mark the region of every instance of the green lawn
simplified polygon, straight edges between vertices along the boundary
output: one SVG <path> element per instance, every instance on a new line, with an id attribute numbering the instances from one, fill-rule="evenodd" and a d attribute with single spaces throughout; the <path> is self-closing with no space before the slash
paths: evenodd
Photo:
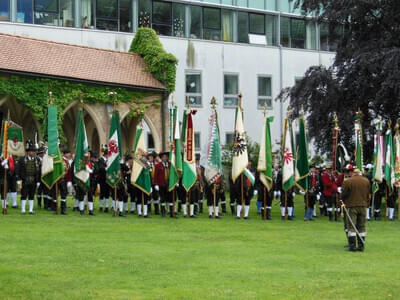
<path id="1" fill-rule="evenodd" d="M 298 200 L 296 221 L 280 221 L 278 206 L 273 207 L 273 221 L 261 221 L 257 215 L 254 200 L 250 220 L 236 220 L 229 214 L 218 220 L 209 220 L 205 214 L 197 219 L 180 218 L 176 220 L 154 216 L 147 220 L 130 215 L 126 218 L 115 218 L 111 214 L 97 213 L 96 217 L 82 216 L 69 210 L 68 216 L 56 216 L 48 212 L 37 211 L 35 216 L 21 216 L 17 210 L 9 209 L 9 215 L 0 217 L 0 299 L 7 299 L 227 299 L 396 299 L 400 294 L 400 222 L 368 222 L 368 235 L 365 253 L 349 253 L 344 250 L 345 239 L 342 222 L 332 222 L 320 218 L 313 222 L 304 222 L 302 218 L 302 203 Z"/>

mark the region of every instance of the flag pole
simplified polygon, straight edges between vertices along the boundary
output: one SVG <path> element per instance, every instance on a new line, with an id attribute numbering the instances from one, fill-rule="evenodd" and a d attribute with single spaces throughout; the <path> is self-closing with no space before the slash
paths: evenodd
<path id="1" fill-rule="evenodd" d="M 216 217 L 216 183 L 214 183 L 213 192 L 213 215 L 215 219 Z"/>
<path id="2" fill-rule="evenodd" d="M 287 207 L 287 191 L 285 191 L 285 208 L 284 215 L 285 213 L 284 218 L 286 222 L 287 219 L 287 213 L 286 215 Z"/>
<path id="3" fill-rule="evenodd" d="M 266 220 L 266 189 L 264 185 L 263 187 L 263 204 L 264 208 L 263 215 L 263 220 Z"/>
<path id="4" fill-rule="evenodd" d="M 4 124 L 3 142 L 3 147 L 4 159 L 8 159 L 7 150 L 7 144 L 6 142 L 8 138 L 7 136 L 8 134 L 8 122 L 10 118 L 10 111 L 8 110 L 7 120 Z M 4 185 L 3 196 L 3 209 L 2 211 L 3 215 L 7 215 L 7 169 L 4 169 L 4 182 L 3 187 Z"/>
<path id="5" fill-rule="evenodd" d="M 115 199 L 114 204 L 114 215 L 116 218 L 117 214 L 117 208 L 118 204 L 117 195 L 117 189 L 118 188 L 114 187 L 114 201 Z"/>

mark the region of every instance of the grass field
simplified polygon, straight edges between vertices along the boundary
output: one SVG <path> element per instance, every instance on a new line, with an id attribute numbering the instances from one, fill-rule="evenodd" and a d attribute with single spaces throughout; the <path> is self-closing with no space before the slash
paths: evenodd
<path id="1" fill-rule="evenodd" d="M 17 210 L 10 209 L 8 216 L 0 216 L 0 299 L 215 299 L 400 299 L 400 222 L 368 222 L 368 233 L 365 253 L 349 253 L 344 250 L 345 239 L 342 222 L 330 222 L 325 218 L 305 223 L 302 218 L 302 203 L 297 200 L 296 221 L 280 221 L 278 207 L 274 205 L 272 221 L 261 221 L 256 214 L 255 201 L 252 208 L 250 220 L 236 220 L 229 214 L 218 220 L 209 220 L 205 214 L 197 219 L 180 218 L 176 220 L 154 216 L 146 220 L 130 215 L 126 218 L 114 218 L 110 214 L 98 213 L 94 218 L 69 211 L 67 216 L 56 216 L 48 212 L 37 211 L 35 216 L 21 216 Z"/>

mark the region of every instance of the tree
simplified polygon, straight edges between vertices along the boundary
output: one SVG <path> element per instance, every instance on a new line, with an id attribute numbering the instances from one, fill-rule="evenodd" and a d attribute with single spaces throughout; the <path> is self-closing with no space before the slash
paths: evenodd
<path id="1" fill-rule="evenodd" d="M 394 124 L 400 113 L 400 38 L 400 6 L 397 0 L 301 0 L 297 0 L 296 5 L 300 5 L 304 13 L 317 15 L 316 19 L 320 22 L 329 22 L 329 30 L 331 34 L 340 26 L 344 29 L 343 34 L 338 44 L 334 64 L 328 68 L 317 66 L 309 67 L 302 80 L 298 81 L 294 87 L 283 90 L 277 98 L 282 101 L 290 97 L 290 104 L 294 109 L 295 118 L 302 107 L 308 115 L 309 137 L 315 139 L 315 146 L 319 152 L 327 152 L 331 150 L 332 140 L 325 137 L 332 135 L 333 127 L 333 112 L 337 113 L 340 124 L 342 141 L 347 145 L 353 145 L 354 112 L 360 108 L 364 115 L 363 122 L 366 160 L 371 160 L 374 129 L 373 122 L 378 118 L 389 120 Z"/>

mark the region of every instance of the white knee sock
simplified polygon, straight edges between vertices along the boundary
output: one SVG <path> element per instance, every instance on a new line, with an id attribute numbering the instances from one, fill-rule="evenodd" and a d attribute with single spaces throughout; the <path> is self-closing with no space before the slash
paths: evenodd
<path id="1" fill-rule="evenodd" d="M 285 209 L 285 207 L 281 207 L 281 215 L 283 218 L 286 214 Z"/>
<path id="2" fill-rule="evenodd" d="M 21 200 L 21 213 L 25 213 L 26 204 L 26 200 Z"/>
<path id="3" fill-rule="evenodd" d="M 109 199 L 107 198 L 104 199 L 105 203 L 105 208 L 108 208 L 109 203 Z"/>
<path id="4" fill-rule="evenodd" d="M 241 215 L 241 213 L 242 205 L 237 205 L 237 217 L 240 217 Z"/>
<path id="5" fill-rule="evenodd" d="M 128 202 L 124 203 L 124 210 L 127 211 L 128 211 Z"/>
<path id="6" fill-rule="evenodd" d="M 131 202 L 131 212 L 134 212 L 136 207 L 136 203 L 135 202 Z"/>
<path id="7" fill-rule="evenodd" d="M 217 205 L 215 208 L 215 216 L 218 216 L 219 214 L 219 208 Z"/>
<path id="8" fill-rule="evenodd" d="M 149 206 L 145 205 L 143 207 L 143 216 L 147 216 L 148 212 L 148 207 Z"/>
<path id="9" fill-rule="evenodd" d="M 142 205 L 140 204 L 137 205 L 138 215 L 142 215 Z"/>
<path id="10" fill-rule="evenodd" d="M 194 215 L 194 204 L 190 204 L 189 207 L 190 213 L 189 211 L 191 217 L 192 216 Z"/>
<path id="11" fill-rule="evenodd" d="M 183 215 L 186 216 L 187 214 L 187 206 L 188 205 L 184 204 L 182 206 Z"/>
<path id="12" fill-rule="evenodd" d="M 112 203 L 111 207 L 113 210 L 116 209 L 116 201 L 114 200 L 112 200 Z"/>
<path id="13" fill-rule="evenodd" d="M 93 205 L 94 207 L 93 202 L 88 202 L 88 207 L 89 211 L 93 211 Z"/>
<path id="14" fill-rule="evenodd" d="M 84 210 L 84 201 L 79 201 L 79 210 L 82 211 Z"/>
<path id="15" fill-rule="evenodd" d="M 208 206 L 209 214 L 209 215 L 213 215 L 213 211 L 214 212 L 213 206 Z"/>
<path id="16" fill-rule="evenodd" d="M 74 207 L 79 207 L 79 200 L 78 199 L 74 199 Z"/>
<path id="17" fill-rule="evenodd" d="M 288 216 L 292 216 L 293 214 L 293 207 L 288 207 Z"/>
<path id="18" fill-rule="evenodd" d="M 122 214 L 123 210 L 123 206 L 124 202 L 120 201 L 118 202 L 119 212 L 121 212 Z"/>
<path id="19" fill-rule="evenodd" d="M 248 217 L 250 206 L 249 205 L 245 205 L 245 217 Z"/>
<path id="20" fill-rule="evenodd" d="M 366 210 L 366 219 L 369 220 L 370 218 L 370 211 L 368 207 Z"/>
<path id="21" fill-rule="evenodd" d="M 28 200 L 29 212 L 33 212 L 34 202 L 34 200 Z"/>
<path id="22" fill-rule="evenodd" d="M 104 204 L 105 199 L 104 201 L 104 199 L 99 199 L 99 208 L 103 208 Z"/>

